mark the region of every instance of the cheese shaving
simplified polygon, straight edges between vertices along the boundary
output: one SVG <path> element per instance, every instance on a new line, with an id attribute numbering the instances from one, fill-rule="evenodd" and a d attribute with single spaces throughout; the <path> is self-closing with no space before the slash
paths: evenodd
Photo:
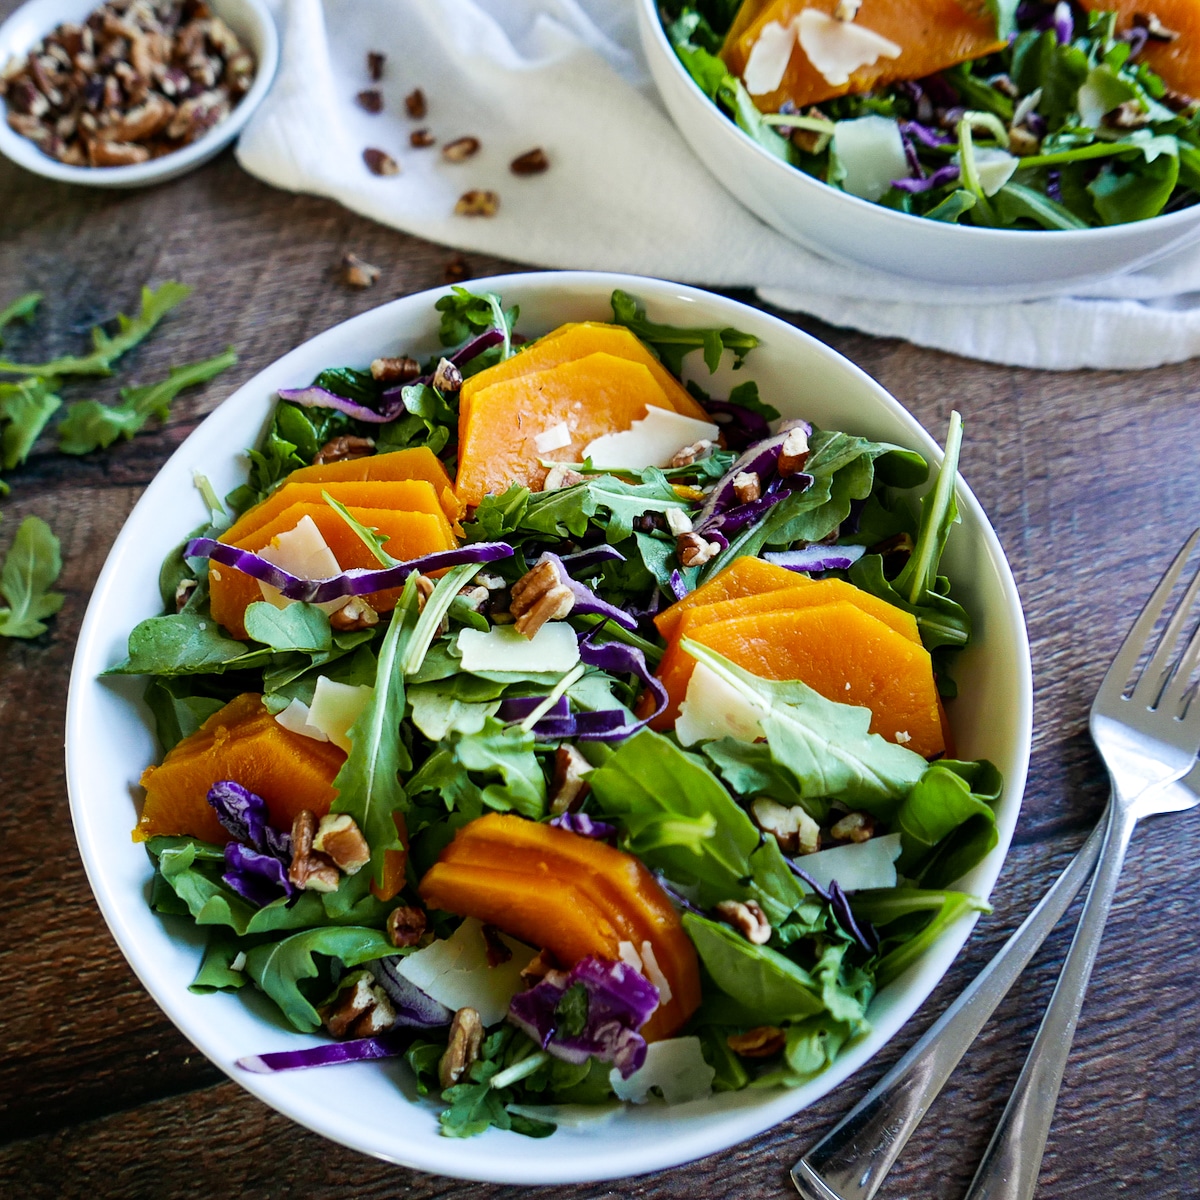
<path id="1" fill-rule="evenodd" d="M 571 431 L 564 421 L 557 424 L 534 437 L 535 446 L 539 454 L 546 454 L 570 445 L 572 438 Z"/>
<path id="2" fill-rule="evenodd" d="M 751 95 L 763 95 L 776 91 L 782 83 L 796 40 L 795 22 L 784 25 L 772 20 L 763 27 L 749 54 L 743 73 L 743 82 Z"/>
<path id="3" fill-rule="evenodd" d="M 856 23 L 838 20 L 816 9 L 809 8 L 802 11 L 794 23 L 801 48 L 813 66 L 832 87 L 847 84 L 853 72 L 882 58 L 897 59 L 903 48 L 890 40 Z"/>

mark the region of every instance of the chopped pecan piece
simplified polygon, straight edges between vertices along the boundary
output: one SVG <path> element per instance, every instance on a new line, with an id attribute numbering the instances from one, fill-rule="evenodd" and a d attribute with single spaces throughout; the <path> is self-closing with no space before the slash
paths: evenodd
<path id="1" fill-rule="evenodd" d="M 321 818 L 313 842 L 313 849 L 328 856 L 339 870 L 348 875 L 353 875 L 370 862 L 371 854 L 369 846 L 354 819 L 347 813 L 329 813 Z"/>
<path id="2" fill-rule="evenodd" d="M 427 148 L 436 144 L 436 139 L 427 128 L 421 128 L 411 132 L 409 138 L 410 145 L 414 148 Z"/>
<path id="3" fill-rule="evenodd" d="M 366 148 L 362 156 L 365 164 L 372 173 L 379 176 L 393 176 L 398 174 L 400 170 L 399 165 L 389 154 L 377 148 Z"/>
<path id="4" fill-rule="evenodd" d="M 456 393 L 461 389 L 463 382 L 463 377 L 459 368 L 447 358 L 441 357 L 433 376 L 432 386 L 443 393 Z"/>
<path id="5" fill-rule="evenodd" d="M 546 172 L 549 166 L 549 160 L 542 148 L 534 148 L 514 158 L 510 164 L 510 169 L 513 174 L 519 176 L 529 176 Z"/>
<path id="6" fill-rule="evenodd" d="M 569 743 L 563 742 L 555 752 L 555 758 L 550 811 L 552 815 L 557 816 L 577 808 L 590 789 L 590 784 L 581 776 L 591 770 L 591 765 L 578 749 Z"/>
<path id="7" fill-rule="evenodd" d="M 789 854 L 809 854 L 820 849 L 820 828 L 814 819 L 800 806 L 784 806 L 773 800 L 764 797 L 752 801 L 751 814 L 755 822 L 763 832 L 774 837 L 783 852 Z"/>
<path id="8" fill-rule="evenodd" d="M 761 481 L 759 475 L 755 472 L 748 472 L 742 471 L 735 476 L 732 485 L 737 500 L 741 503 L 749 503 L 759 499 L 761 495 Z"/>
<path id="9" fill-rule="evenodd" d="M 777 466 L 778 473 L 782 476 L 786 477 L 800 473 L 807 461 L 809 450 L 807 435 L 802 427 L 797 426 L 789 430 L 780 449 Z"/>
<path id="10" fill-rule="evenodd" d="M 542 490 L 547 491 L 557 490 L 561 488 L 573 486 L 584 481 L 585 476 L 564 464 L 555 464 L 548 472 L 543 483 Z"/>
<path id="11" fill-rule="evenodd" d="M 368 51 L 366 57 L 367 70 L 369 76 L 372 81 L 377 82 L 381 80 L 383 76 L 386 59 L 386 55 L 380 52 Z"/>
<path id="12" fill-rule="evenodd" d="M 405 97 L 405 106 L 408 117 L 419 121 L 427 115 L 428 108 L 425 95 L 421 88 L 416 88 Z"/>
<path id="13" fill-rule="evenodd" d="M 574 606 L 575 596 L 571 589 L 562 582 L 557 566 L 552 561 L 546 560 L 536 564 L 512 586 L 510 608 L 518 631 L 531 640 L 548 621 L 561 619 L 568 615 Z"/>
<path id="14" fill-rule="evenodd" d="M 680 564 L 684 567 L 698 566 L 708 562 L 721 552 L 722 547 L 719 543 L 707 540 L 701 535 L 694 532 L 686 532 L 679 535 L 676 540 L 676 550 Z"/>
<path id="15" fill-rule="evenodd" d="M 714 910 L 718 917 L 736 929 L 752 944 L 761 945 L 767 943 L 771 938 L 772 928 L 762 908 L 754 901 L 725 900 L 718 903 Z"/>
<path id="16" fill-rule="evenodd" d="M 176 115 L 176 106 L 164 97 L 152 94 L 139 106 L 119 116 L 105 128 L 106 136 L 117 142 L 140 142 L 148 139 L 168 126 Z"/>
<path id="17" fill-rule="evenodd" d="M 520 978 L 525 987 L 531 987 L 542 980 L 549 973 L 558 969 L 558 965 L 553 955 L 545 948 L 520 971 Z"/>
<path id="18" fill-rule="evenodd" d="M 512 950 L 503 940 L 499 928 L 491 924 L 483 924 L 482 933 L 485 942 L 487 963 L 490 968 L 494 968 L 510 961 L 512 957 Z"/>
<path id="19" fill-rule="evenodd" d="M 315 850 L 314 841 L 317 829 L 317 820 L 313 811 L 305 809 L 297 813 L 292 826 L 292 845 L 293 855 L 288 874 L 289 882 L 302 889 L 323 892 L 334 892 L 339 885 L 340 876 L 337 868 L 329 857 Z"/>
<path id="20" fill-rule="evenodd" d="M 442 155 L 448 161 L 456 163 L 464 161 L 473 156 L 480 150 L 481 146 L 479 139 L 471 136 L 464 136 L 447 143 L 442 147 Z"/>
<path id="21" fill-rule="evenodd" d="M 133 143 L 120 142 L 103 139 L 93 139 L 88 144 L 88 153 L 90 165 L 94 167 L 110 167 L 132 165 L 147 161 L 151 155 L 145 146 Z"/>
<path id="22" fill-rule="evenodd" d="M 452 1086 L 460 1080 L 469 1068 L 479 1057 L 483 1036 L 483 1027 L 480 1015 L 474 1008 L 464 1007 L 456 1012 L 451 1023 L 447 1048 L 439 1063 L 439 1082 L 443 1090 Z"/>
<path id="23" fill-rule="evenodd" d="M 356 101 L 363 110 L 371 114 L 379 114 L 383 109 L 383 98 L 381 92 L 376 89 L 366 89 L 356 94 Z"/>
<path id="24" fill-rule="evenodd" d="M 396 1013 L 387 994 L 372 978 L 369 972 L 363 971 L 355 974 L 348 983 L 339 990 L 331 1002 L 321 1007 L 318 1012 L 328 1032 L 335 1038 L 357 1038 L 374 1036 L 392 1027 L 396 1019 Z"/>
<path id="25" fill-rule="evenodd" d="M 870 840 L 874 833 L 876 824 L 875 818 L 866 812 L 856 811 L 848 813 L 834 824 L 830 829 L 830 833 L 833 838 L 839 840 L 848 840 L 855 843 L 860 843 Z"/>
<path id="26" fill-rule="evenodd" d="M 379 615 L 364 597 L 352 597 L 343 606 L 331 613 L 329 619 L 331 628 L 338 632 L 351 632 L 373 628 L 379 624 Z"/>
<path id="27" fill-rule="evenodd" d="M 375 451 L 375 442 L 372 438 L 349 435 L 339 435 L 323 445 L 313 460 L 314 465 L 319 465 L 371 456 Z"/>
<path id="28" fill-rule="evenodd" d="M 499 207 L 499 195 L 493 191 L 487 190 L 474 189 L 464 193 L 455 204 L 454 214 L 475 217 L 490 217 L 495 215 Z"/>
<path id="29" fill-rule="evenodd" d="M 426 914 L 421 909 L 414 906 L 402 905 L 392 910 L 387 919 L 386 931 L 391 943 L 398 948 L 414 947 L 424 935 L 427 924 Z"/>
<path id="30" fill-rule="evenodd" d="M 358 289 L 364 289 L 372 287 L 377 281 L 381 273 L 380 268 L 362 259 L 351 251 L 344 255 L 341 266 L 343 282 L 348 286 Z"/>
<path id="31" fill-rule="evenodd" d="M 380 383 L 391 384 L 403 384 L 419 377 L 421 373 L 420 365 L 416 360 L 408 356 L 378 357 L 371 362 L 370 369 L 373 378 Z"/>

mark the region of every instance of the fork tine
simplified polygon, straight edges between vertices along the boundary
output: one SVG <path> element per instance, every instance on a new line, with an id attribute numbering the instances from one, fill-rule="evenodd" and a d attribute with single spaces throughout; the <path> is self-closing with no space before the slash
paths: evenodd
<path id="1" fill-rule="evenodd" d="M 1200 529 L 1196 529 L 1187 540 L 1167 570 L 1126 637 L 1103 680 L 1092 709 L 1099 706 L 1113 704 L 1123 695 L 1127 680 L 1146 646 L 1156 623 L 1200 535 Z"/>
<path id="2" fill-rule="evenodd" d="M 1154 654 L 1143 670 L 1131 697 L 1132 701 L 1148 708 L 1155 707 L 1172 679 L 1183 666 L 1183 662 L 1192 648 L 1190 644 L 1180 659 L 1176 660 L 1175 649 L 1179 636 L 1192 615 L 1192 609 L 1200 589 L 1200 570 L 1191 581 L 1184 595 L 1171 617 Z"/>
<path id="3" fill-rule="evenodd" d="M 1200 628 L 1197 628 L 1180 658 L 1178 664 L 1170 678 L 1166 680 L 1158 706 L 1159 710 L 1168 714 L 1173 714 L 1180 709 L 1190 689 L 1189 682 L 1193 671 L 1200 658 Z M 1200 711 L 1200 707 L 1193 698 L 1189 706 L 1194 711 L 1192 715 L 1196 716 Z M 1181 719 L 1184 714 L 1179 712 Z"/>

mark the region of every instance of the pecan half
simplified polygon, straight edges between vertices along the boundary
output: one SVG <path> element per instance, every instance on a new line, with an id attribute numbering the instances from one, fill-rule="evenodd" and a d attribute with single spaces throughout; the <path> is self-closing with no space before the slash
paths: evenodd
<path id="1" fill-rule="evenodd" d="M 464 161 L 473 156 L 480 150 L 481 144 L 478 138 L 471 136 L 464 136 L 451 141 L 445 144 L 442 149 L 442 155 L 447 161 L 456 163 Z"/>
<path id="2" fill-rule="evenodd" d="M 789 854 L 801 853 L 806 854 L 816 852 L 820 847 L 820 829 L 816 821 L 800 806 L 784 806 L 771 799 L 764 797 L 754 800 L 751 806 L 751 814 L 755 822 L 763 832 L 775 838 L 783 852 Z"/>
<path id="3" fill-rule="evenodd" d="M 698 566 L 708 562 L 721 552 L 722 546 L 718 543 L 709 541 L 701 535 L 694 532 L 686 532 L 679 535 L 676 540 L 676 551 L 680 564 L 685 567 Z"/>
<path id="4" fill-rule="evenodd" d="M 555 816 L 571 811 L 579 805 L 590 789 L 590 784 L 581 776 L 591 770 L 591 765 L 576 747 L 564 741 L 556 750 L 550 812 Z"/>
<path id="5" fill-rule="evenodd" d="M 737 500 L 741 503 L 749 503 L 759 499 L 761 495 L 761 481 L 759 475 L 755 472 L 749 472 L 741 471 L 734 477 L 732 485 Z"/>
<path id="6" fill-rule="evenodd" d="M 833 838 L 839 840 L 848 840 L 855 843 L 860 843 L 870 840 L 874 833 L 876 824 L 875 818 L 866 812 L 856 811 L 848 813 L 836 822 L 830 829 L 830 833 Z"/>
<path id="7" fill-rule="evenodd" d="M 439 1062 L 438 1074 L 440 1086 L 444 1090 L 456 1084 L 479 1057 L 483 1036 L 483 1025 L 479 1012 L 472 1007 L 463 1007 L 456 1012 L 451 1023 L 447 1048 Z"/>
<path id="8" fill-rule="evenodd" d="M 760 1026 L 735 1035 L 729 1035 L 726 1040 L 729 1048 L 742 1058 L 765 1058 L 773 1056 L 783 1050 L 786 1044 L 786 1036 L 783 1030 L 774 1026 Z"/>
<path id="9" fill-rule="evenodd" d="M 373 378 L 379 382 L 389 384 L 403 384 L 419 377 L 421 373 L 420 365 L 416 360 L 408 356 L 378 357 L 371 362 L 370 369 Z"/>
<path id="10" fill-rule="evenodd" d="M 365 111 L 374 115 L 383 111 L 383 98 L 381 92 L 376 89 L 368 89 L 358 92 L 355 98 L 359 106 Z"/>
<path id="11" fill-rule="evenodd" d="M 317 819 L 311 810 L 304 809 L 297 813 L 292 826 L 292 843 L 293 855 L 288 874 L 289 882 L 302 889 L 323 892 L 334 892 L 339 885 L 340 876 L 337 868 L 329 857 L 315 850 L 314 844 L 317 828 Z"/>
<path id="12" fill-rule="evenodd" d="M 329 813 L 321 818 L 313 842 L 313 849 L 328 856 L 339 870 L 348 875 L 353 875 L 370 862 L 371 854 L 370 847 L 353 818 L 347 813 Z"/>
<path id="13" fill-rule="evenodd" d="M 772 928 L 762 908 L 754 901 L 723 900 L 716 905 L 714 911 L 718 917 L 736 929 L 752 944 L 759 945 L 767 943 L 771 936 Z"/>
<path id="14" fill-rule="evenodd" d="M 575 597 L 573 591 L 562 582 L 557 566 L 552 561 L 546 560 L 534 566 L 512 586 L 510 610 L 515 620 L 517 631 L 532 640 L 548 621 L 561 619 L 568 615 L 574 606 Z"/>
<path id="15" fill-rule="evenodd" d="M 381 273 L 380 268 L 362 259 L 351 251 L 344 255 L 341 266 L 341 273 L 342 281 L 348 286 L 358 289 L 366 289 L 372 287 L 377 281 Z"/>
<path id="16" fill-rule="evenodd" d="M 414 148 L 427 148 L 436 144 L 436 139 L 427 128 L 421 128 L 411 132 L 409 138 L 410 145 Z"/>
<path id="17" fill-rule="evenodd" d="M 372 438 L 349 435 L 339 435 L 323 445 L 313 460 L 314 465 L 321 465 L 341 461 L 357 459 L 373 455 L 375 451 L 375 442 Z"/>
<path id="18" fill-rule="evenodd" d="M 543 150 L 539 147 L 530 150 L 514 158 L 510 164 L 510 171 L 516 176 L 529 176 L 546 172 L 549 166 L 549 159 Z"/>
<path id="19" fill-rule="evenodd" d="M 370 171 L 377 176 L 393 176 L 399 174 L 400 168 L 396 161 L 387 153 L 377 148 L 365 148 L 362 155 L 364 162 Z"/>
<path id="20" fill-rule="evenodd" d="M 416 88 L 405 97 L 405 108 L 408 116 L 415 120 L 424 118 L 428 111 L 426 98 L 422 89 Z"/>
<path id="21" fill-rule="evenodd" d="M 386 931 L 391 943 L 398 948 L 406 948 L 416 945 L 424 935 L 427 923 L 426 915 L 421 909 L 414 906 L 402 905 L 393 910 L 387 918 Z"/>
<path id="22" fill-rule="evenodd" d="M 396 1019 L 396 1013 L 386 992 L 374 982 L 369 972 L 363 971 L 356 974 L 341 988 L 330 1002 L 317 1010 L 329 1034 L 336 1038 L 357 1038 L 374 1036 L 392 1027 Z"/>

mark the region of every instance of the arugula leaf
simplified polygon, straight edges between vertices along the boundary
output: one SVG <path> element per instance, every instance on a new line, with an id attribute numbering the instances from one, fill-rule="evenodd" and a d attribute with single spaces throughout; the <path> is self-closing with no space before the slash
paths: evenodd
<path id="1" fill-rule="evenodd" d="M 214 929 L 210 934 L 200 966 L 188 990 L 193 993 L 206 994 L 219 990 L 238 989 L 246 983 L 246 976 L 242 970 L 234 970 L 232 965 L 242 951 L 237 939 L 218 929 Z"/>
<path id="2" fill-rule="evenodd" d="M 319 954 L 336 959 L 349 968 L 395 954 L 396 950 L 385 934 L 378 930 L 351 926 L 312 929 L 248 950 L 246 958 L 246 970 L 259 988 L 273 999 L 293 1026 L 302 1032 L 313 1032 L 320 1028 L 321 1020 L 316 1010 L 299 986 L 302 981 L 317 978 L 321 972 L 313 956 Z"/>
<path id="3" fill-rule="evenodd" d="M 323 369 L 313 381 L 312 386 L 323 389 L 341 397 L 352 400 L 373 409 L 378 409 L 383 388 L 369 371 L 348 367 Z"/>
<path id="4" fill-rule="evenodd" d="M 266 601 L 255 601 L 246 607 L 244 620 L 247 633 L 255 641 L 263 643 L 278 651 L 296 651 L 315 654 L 329 651 L 332 647 L 332 635 L 329 618 L 321 608 L 307 603 L 291 603 L 280 609 Z"/>
<path id="5" fill-rule="evenodd" d="M 108 447 L 120 437 L 130 439 L 143 428 L 152 416 L 167 420 L 171 404 L 181 390 L 207 381 L 237 362 L 237 354 L 230 348 L 223 353 L 201 361 L 170 369 L 168 378 L 156 384 L 121 388 L 121 402 L 111 407 L 91 399 L 73 403 L 59 427 L 59 450 L 64 453 L 80 455 Z"/>
<path id="6" fill-rule="evenodd" d="M 727 737 L 702 744 L 700 750 L 713 764 L 728 787 L 737 794 L 749 799 L 766 796 L 787 807 L 800 806 L 820 823 L 827 818 L 831 803 L 827 797 L 807 795 L 787 765 L 777 761 L 770 746 L 765 742 L 750 743 Z"/>
<path id="7" fill-rule="evenodd" d="M 129 633 L 128 658 L 109 669 L 104 674 L 170 676 L 214 673 L 218 674 L 228 670 L 260 667 L 271 660 L 271 650 L 251 650 L 243 643 L 225 636 L 211 616 L 190 612 L 146 618 Z"/>
<path id="8" fill-rule="evenodd" d="M 414 445 L 426 445 L 434 455 L 442 455 L 446 448 L 457 443 L 458 414 L 456 405 L 451 405 L 437 390 L 426 384 L 415 384 L 402 387 L 401 396 L 407 414 L 381 427 L 377 436 L 377 446 L 381 452 L 404 448 Z"/>
<path id="9" fill-rule="evenodd" d="M 143 697 L 155 721 L 157 738 L 165 754 L 180 741 L 198 731 L 205 721 L 222 708 L 233 696 L 220 697 L 202 694 L 193 690 L 194 677 L 168 679 L 153 677 L 147 686 Z"/>
<path id="10" fill-rule="evenodd" d="M 43 298 L 43 294 L 35 291 L 22 295 L 0 311 L 0 334 L 10 324 L 18 320 L 30 321 Z"/>
<path id="11" fill-rule="evenodd" d="M 449 294 L 439 298 L 434 307 L 441 315 L 439 336 L 443 345 L 448 347 L 462 345 L 489 329 L 496 328 L 504 334 L 504 340 L 500 345 L 484 352 L 461 367 L 463 375 L 467 377 L 496 362 L 505 360 L 513 354 L 511 336 L 519 315 L 518 306 L 505 310 L 500 296 L 493 292 L 473 293 L 464 287 L 454 286 Z"/>
<path id="12" fill-rule="evenodd" d="M 1019 5 L 1019 0 L 987 0 L 987 7 L 995 18 L 997 38 L 1004 40 L 1016 31 L 1016 16 Z"/>
<path id="13" fill-rule="evenodd" d="M 372 876 L 377 884 L 382 883 L 385 852 L 402 849 L 393 814 L 408 809 L 408 798 L 397 773 L 411 770 L 412 761 L 399 730 L 405 713 L 404 678 L 401 663 L 417 621 L 416 571 L 409 576 L 379 650 L 377 671 L 372 699 L 349 731 L 352 749 L 333 783 L 338 794 L 330 810 L 350 814 L 369 843 L 372 854 Z"/>
<path id="14" fill-rule="evenodd" d="M 482 801 L 490 807 L 502 812 L 514 810 L 533 820 L 545 815 L 546 787 L 544 775 L 533 751 L 535 740 L 533 733 L 524 731 L 518 726 L 506 725 L 492 717 L 487 717 L 480 732 L 458 735 L 453 749 L 458 762 L 469 771 L 489 776 L 499 776 L 500 782 L 487 784 L 480 793 Z"/>
<path id="15" fill-rule="evenodd" d="M 784 766 L 798 782 L 802 796 L 840 799 L 886 820 L 894 815 L 906 795 L 922 776 L 928 764 L 921 756 L 870 732 L 871 710 L 830 701 L 800 681 L 771 681 L 749 673 L 707 647 L 685 637 L 681 647 L 763 711 L 761 722 L 773 758 Z"/>
<path id="16" fill-rule="evenodd" d="M 118 315 L 119 330 L 115 335 L 108 335 L 100 325 L 92 329 L 93 350 L 90 354 L 79 356 L 68 355 L 40 364 L 21 364 L 0 358 L 0 373 L 5 373 L 47 377 L 66 375 L 108 376 L 112 373 L 111 366 L 121 356 L 144 340 L 167 314 L 191 293 L 191 288 L 174 281 L 167 281 L 156 290 L 143 286 L 141 293 L 141 309 L 133 319 L 123 314 Z"/>
<path id="17" fill-rule="evenodd" d="M 59 540 L 41 518 L 30 516 L 22 522 L 0 569 L 0 596 L 8 605 L 0 608 L 0 636 L 16 638 L 34 638 L 46 631 L 45 621 L 61 609 L 65 599 L 64 594 L 50 590 L 61 573 L 62 565 Z"/>
<path id="18" fill-rule="evenodd" d="M 1179 160 L 1177 154 L 1162 154 L 1147 162 L 1136 160 L 1121 172 L 1112 163 L 1106 164 L 1087 188 L 1092 198 L 1097 213 L 1106 226 L 1148 219 L 1159 214 L 1173 193 L 1179 177 Z"/>
<path id="19" fill-rule="evenodd" d="M 722 351 L 729 350 L 734 354 L 734 370 L 741 366 L 749 352 L 759 344 L 757 337 L 730 327 L 722 329 L 697 327 L 681 327 L 651 322 L 642 303 L 618 288 L 612 293 L 611 302 L 615 322 L 626 327 L 656 352 L 667 368 L 676 376 L 680 375 L 684 356 L 694 349 L 702 349 L 709 374 L 714 373 L 719 365 Z"/>
<path id="20" fill-rule="evenodd" d="M 0 461 L 5 469 L 11 469 L 26 461 L 31 449 L 52 415 L 61 407 L 62 401 L 55 391 L 57 384 L 56 379 L 32 377 L 15 383 L 0 383 L 0 425 L 4 426 L 0 440 Z"/>

